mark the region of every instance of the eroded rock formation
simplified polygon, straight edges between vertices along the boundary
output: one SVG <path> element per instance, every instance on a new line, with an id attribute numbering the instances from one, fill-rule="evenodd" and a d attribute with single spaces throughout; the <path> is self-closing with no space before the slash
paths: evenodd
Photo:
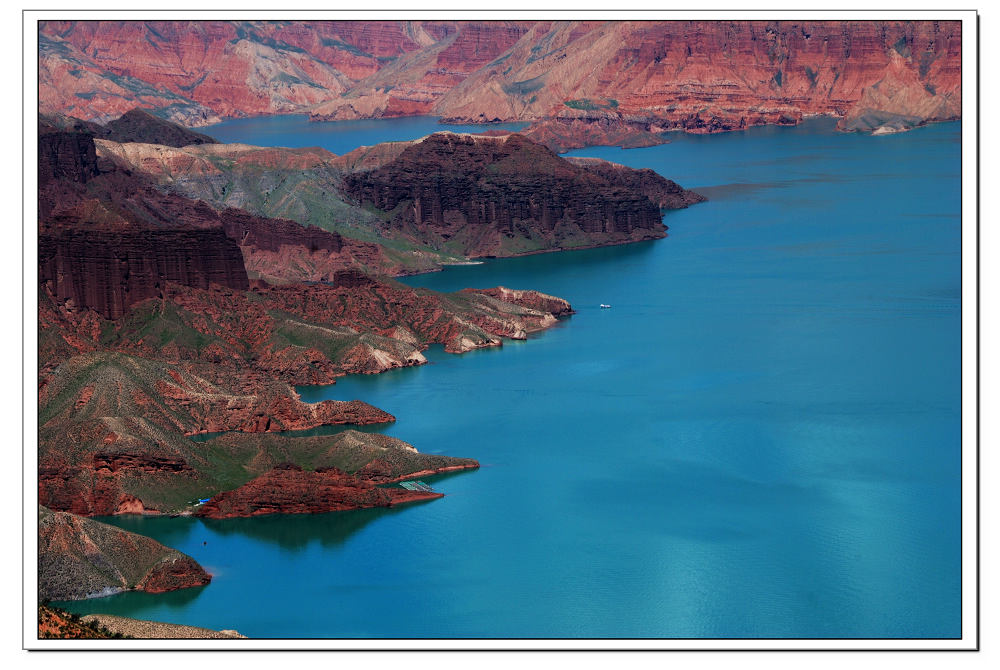
<path id="1" fill-rule="evenodd" d="M 437 133 L 411 144 L 390 161 L 374 169 L 351 172 L 344 176 L 344 191 L 356 201 L 393 214 L 392 225 L 400 234 L 437 248 L 451 249 L 469 257 L 500 256 L 638 241 L 663 237 L 667 228 L 661 223 L 660 208 L 682 206 L 703 199 L 695 194 L 685 197 L 682 188 L 675 198 L 660 197 L 674 186 L 651 171 L 638 172 L 621 166 L 596 167 L 587 162 L 579 165 L 563 160 L 547 148 L 516 134 L 489 136 L 448 133 Z M 658 202 L 650 201 L 645 192 L 652 193 Z"/>
<path id="2" fill-rule="evenodd" d="M 588 143 L 653 142 L 661 131 L 716 132 L 763 124 L 795 124 L 806 114 L 865 115 L 864 108 L 916 122 L 957 117 L 961 93 L 961 27 L 958 21 L 478 21 L 342 22 L 43 22 L 40 27 L 40 97 L 42 110 L 104 121 L 139 105 L 189 125 L 204 125 L 221 117 L 306 111 L 318 119 L 378 118 L 429 113 L 462 122 L 559 120 L 566 123 L 536 135 L 566 149 L 584 137 Z M 914 80 L 905 84 L 906 93 L 883 96 L 874 86 L 890 75 L 896 56 Z M 919 91 L 941 100 L 922 100 Z"/>
<path id="3" fill-rule="evenodd" d="M 148 298 L 161 296 L 168 281 L 204 289 L 214 284 L 245 291 L 249 286 L 240 247 L 220 229 L 171 230 L 137 227 L 129 229 L 107 230 L 62 228 L 39 236 L 39 279 L 57 300 L 70 301 L 73 307 L 92 309 L 108 319 L 116 319 L 124 315 L 129 307 Z"/>
<path id="4" fill-rule="evenodd" d="M 309 514 L 377 507 L 387 507 L 399 504 L 440 498 L 444 495 L 434 492 L 412 491 L 400 488 L 380 488 L 371 482 L 345 473 L 334 467 L 320 467 L 310 472 L 292 463 L 283 463 L 239 488 L 216 496 L 199 508 L 195 515 L 215 519 L 276 514 Z"/>

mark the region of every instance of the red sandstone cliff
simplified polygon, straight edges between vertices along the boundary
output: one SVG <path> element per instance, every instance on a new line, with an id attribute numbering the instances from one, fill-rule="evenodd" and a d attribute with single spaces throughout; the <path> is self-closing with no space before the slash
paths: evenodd
<path id="1" fill-rule="evenodd" d="M 892 115 L 923 120 L 956 117 L 960 95 L 961 34 L 959 21 L 867 21 L 467 22 L 43 22 L 40 26 L 40 109 L 104 121 L 137 106 L 153 109 L 193 126 L 221 117 L 310 110 L 315 118 L 373 118 L 430 113 L 468 121 L 560 119 L 573 122 L 555 130 L 563 147 L 610 132 L 608 141 L 621 142 L 623 130 L 647 143 L 659 131 L 674 128 L 709 133 L 765 123 L 796 123 L 805 113 L 848 114 L 875 84 L 886 79 L 896 53 L 915 77 L 906 96 L 891 96 Z M 913 97 L 918 90 L 949 100 L 924 118 L 927 103 Z"/>
<path id="2" fill-rule="evenodd" d="M 204 202 L 161 191 L 153 180 L 157 167 L 169 163 L 139 159 L 134 153 L 105 151 L 98 157 L 93 136 L 86 132 L 66 132 L 42 125 L 39 136 L 40 278 L 59 299 L 72 300 L 75 307 L 90 307 L 110 318 L 118 318 L 126 308 L 148 297 L 158 297 L 168 281 L 201 288 L 213 283 L 240 290 L 247 288 L 247 273 L 279 280 L 328 281 L 335 271 L 360 265 L 377 271 L 394 267 L 377 244 L 342 237 L 337 233 L 287 220 L 259 216 L 232 208 L 216 209 Z M 257 164 L 282 159 L 287 170 L 315 160 L 309 153 L 295 152 L 288 158 L 281 152 L 258 150 L 251 152 Z M 168 151 L 187 157 L 180 150 L 149 144 L 111 144 L 99 139 L 103 146 L 146 148 L 153 153 Z M 152 172 L 148 176 L 121 157 L 129 156 Z M 190 162 L 179 167 L 174 160 L 174 170 L 194 169 Z"/>
<path id="3" fill-rule="evenodd" d="M 39 236 L 39 278 L 57 300 L 69 301 L 74 307 L 91 309 L 110 319 L 122 317 L 129 307 L 148 298 L 161 296 L 167 281 L 202 288 L 215 284 L 243 291 L 249 286 L 240 248 L 220 230 L 161 230 L 142 227 L 122 230 L 93 230 L 65 229 Z"/>
<path id="4" fill-rule="evenodd" d="M 481 69 L 439 100 L 434 112 L 456 119 L 580 119 L 593 122 L 606 118 L 629 124 L 654 124 L 659 131 L 677 128 L 699 133 L 733 129 L 764 123 L 795 123 L 805 114 L 844 114 L 893 67 L 894 54 L 900 56 L 921 87 L 929 86 L 938 95 L 960 96 L 960 25 L 956 22 L 748 22 L 678 21 L 674 22 L 610 22 L 585 30 L 573 23 L 559 24 L 547 35 L 546 53 L 539 55 L 534 44 L 521 43 L 512 48 L 502 66 Z"/>
<path id="5" fill-rule="evenodd" d="M 283 463 L 237 489 L 217 495 L 197 510 L 196 516 L 218 519 L 276 514 L 309 514 L 377 507 L 388 507 L 399 504 L 441 498 L 443 494 L 431 492 L 411 491 L 400 488 L 379 488 L 374 483 L 345 473 L 334 467 L 320 467 L 311 472 L 292 463 Z"/>
<path id="6" fill-rule="evenodd" d="M 426 361 L 419 351 L 433 341 L 454 352 L 501 344 L 503 337 L 516 338 L 550 326 L 573 309 L 565 301 L 531 291 L 487 290 L 445 296 L 352 271 L 335 273 L 333 284 L 272 286 L 257 282 L 251 291 L 236 291 L 216 285 L 204 290 L 167 283 L 161 297 L 140 302 L 120 318 L 110 322 L 89 309 L 72 309 L 42 292 L 40 303 L 39 438 L 39 501 L 52 508 L 86 515 L 170 511 L 218 484 L 220 462 L 265 463 L 250 440 L 253 436 L 325 425 L 375 423 L 395 420 L 391 415 L 359 401 L 302 402 L 289 384 L 329 383 L 347 372 L 370 373 Z M 237 430 L 245 434 L 214 457 L 185 439 L 184 434 Z M 365 472 L 382 477 L 453 466 L 420 461 L 411 469 L 378 455 Z"/>
<path id="7" fill-rule="evenodd" d="M 352 172 L 343 176 L 344 192 L 357 202 L 394 214 L 391 225 L 398 234 L 436 248 L 450 249 L 468 257 L 501 256 L 655 239 L 666 235 L 661 220 L 660 207 L 684 207 L 703 198 L 695 195 L 670 199 L 660 197 L 671 184 L 651 171 L 639 172 L 619 166 L 570 163 L 520 135 L 484 136 L 437 132 L 404 148 L 396 157 L 374 169 Z M 662 182 L 654 203 L 645 193 L 653 193 L 656 181 Z"/>

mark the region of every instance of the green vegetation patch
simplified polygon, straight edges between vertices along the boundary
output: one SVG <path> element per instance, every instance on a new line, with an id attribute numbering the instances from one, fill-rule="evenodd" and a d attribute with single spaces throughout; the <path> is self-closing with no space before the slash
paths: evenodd
<path id="1" fill-rule="evenodd" d="M 189 92 L 193 91 L 196 88 L 203 83 L 206 78 L 208 73 L 207 72 L 202 74 L 199 78 L 192 83 L 187 85 L 178 85 L 177 88 L 184 91 Z"/>
<path id="2" fill-rule="evenodd" d="M 602 102 L 589 99 L 574 99 L 563 102 L 563 104 L 568 107 L 573 109 L 590 111 L 602 109 L 612 109 L 617 108 L 619 104 L 617 100 L 613 99 L 606 99 Z"/>
<path id="3" fill-rule="evenodd" d="M 893 45 L 893 49 L 898 53 L 905 58 L 909 58 L 911 54 L 910 46 L 905 35 L 899 38 Z"/>
<path id="4" fill-rule="evenodd" d="M 347 332 L 338 332 L 334 328 L 313 325 L 300 320 L 293 315 L 278 311 L 272 311 L 268 313 L 280 322 L 271 340 L 272 347 L 279 351 L 290 346 L 306 349 L 313 348 L 319 351 L 332 361 L 340 361 L 348 351 L 359 343 L 359 335 Z"/>
<path id="5" fill-rule="evenodd" d="M 919 73 L 920 78 L 926 77 L 933 62 L 936 58 L 936 53 L 930 50 L 926 50 L 920 54 Z"/>
<path id="6" fill-rule="evenodd" d="M 809 66 L 805 66 L 804 70 L 807 77 L 810 81 L 810 87 L 813 88 L 816 86 L 818 77 L 818 71 L 814 70 Z"/>
<path id="7" fill-rule="evenodd" d="M 209 335 L 189 325 L 176 305 L 167 301 L 148 301 L 130 311 L 120 323 L 116 335 L 134 341 L 145 339 L 152 341 L 161 348 L 173 342 L 178 348 L 199 351 L 220 339 Z M 209 328 L 213 330 L 222 330 L 222 326 L 209 319 Z"/>
<path id="8" fill-rule="evenodd" d="M 364 51 L 353 45 L 338 39 L 332 38 L 322 38 L 321 43 L 325 46 L 335 48 L 352 54 L 359 57 L 372 58 L 372 54 Z M 388 57 L 388 60 L 392 60 L 396 57 Z"/>
<path id="9" fill-rule="evenodd" d="M 521 96 L 533 93 L 541 89 L 545 85 L 544 76 L 540 76 L 534 78 L 502 85 L 502 90 L 509 95 L 517 95 Z"/>

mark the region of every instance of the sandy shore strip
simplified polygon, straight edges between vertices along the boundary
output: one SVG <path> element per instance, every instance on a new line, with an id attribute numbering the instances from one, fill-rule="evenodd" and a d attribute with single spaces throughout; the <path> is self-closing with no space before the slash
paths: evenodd
<path id="1" fill-rule="evenodd" d="M 113 633 L 117 633 L 137 639 L 224 639 L 247 638 L 234 630 L 225 630 L 219 631 L 191 626 L 133 619 L 119 616 L 100 614 L 91 614 L 80 618 L 85 624 L 97 619 L 99 625 L 105 627 Z"/>

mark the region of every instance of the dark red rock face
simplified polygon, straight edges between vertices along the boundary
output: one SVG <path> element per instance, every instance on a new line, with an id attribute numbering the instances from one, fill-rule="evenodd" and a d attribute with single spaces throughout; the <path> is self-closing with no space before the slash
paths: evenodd
<path id="1" fill-rule="evenodd" d="M 437 133 L 407 148 L 398 158 L 375 170 L 344 175 L 345 191 L 358 201 L 388 212 L 402 206 L 392 223 L 405 233 L 429 243 L 463 236 L 461 252 L 469 256 L 511 255 L 504 252 L 504 239 L 523 238 L 541 239 L 546 250 L 560 248 L 566 235 L 585 234 L 593 245 L 662 237 L 665 232 L 658 206 L 642 194 L 619 182 L 613 172 L 596 173 L 575 166 L 555 155 L 552 151 L 517 134 L 503 138 Z"/>
<path id="2" fill-rule="evenodd" d="M 60 301 L 72 299 L 75 307 L 90 307 L 107 318 L 119 318 L 129 306 L 147 298 L 160 296 L 166 281 L 203 289 L 214 283 L 241 291 L 248 287 L 247 269 L 281 279 L 297 279 L 304 262 L 316 279 L 329 280 L 334 273 L 361 261 L 378 268 L 386 262 L 379 245 L 352 240 L 314 226 L 304 226 L 292 220 L 266 218 L 233 208 L 218 212 L 206 203 L 159 191 L 147 176 L 127 170 L 111 160 L 97 158 L 91 132 L 61 132 L 46 124 L 39 137 L 40 279 Z"/>
<path id="3" fill-rule="evenodd" d="M 43 186 L 53 180 L 62 180 L 82 184 L 99 174 L 95 146 L 92 138 L 82 133 L 54 131 L 56 132 L 42 132 L 38 139 L 38 169 L 39 185 Z"/>
<path id="4" fill-rule="evenodd" d="M 322 250 L 331 253 L 339 253 L 344 245 L 343 239 L 339 234 L 327 231 L 314 226 L 305 227 L 298 223 L 287 219 L 271 219 L 254 215 L 244 211 L 235 209 L 226 209 L 218 215 L 227 236 L 236 241 L 242 247 L 248 247 L 253 251 L 257 250 L 277 252 L 285 245 L 304 247 L 310 251 Z"/>
<path id="5" fill-rule="evenodd" d="M 182 555 L 170 560 L 162 561 L 153 567 L 143 580 L 135 588 L 150 593 L 162 593 L 180 589 L 208 585 L 211 581 L 211 577 L 195 560 L 188 556 Z"/>
<path id="6" fill-rule="evenodd" d="M 197 479 L 198 474 L 184 459 L 150 454 L 112 454 L 98 451 L 87 462 L 72 465 L 60 459 L 60 454 L 43 453 L 39 467 L 38 503 L 55 511 L 64 511 L 83 516 L 105 516 L 121 514 L 154 514 L 158 511 L 145 506 L 141 500 L 123 490 L 122 477 L 142 476 L 148 483 L 178 482 L 184 479 Z"/>
<path id="7" fill-rule="evenodd" d="M 160 296 L 167 281 L 204 289 L 214 283 L 237 290 L 248 290 L 249 284 L 239 247 L 220 230 L 173 230 L 135 229 L 110 231 L 90 230 L 63 230 L 53 234 L 42 234 L 39 238 L 39 279 L 58 300 L 72 300 L 76 307 L 92 309 L 109 319 L 118 319 L 132 305 L 148 298 Z"/>
<path id="8" fill-rule="evenodd" d="M 217 519 L 277 514 L 321 513 L 375 507 L 387 507 L 401 503 L 440 498 L 443 494 L 380 488 L 370 482 L 347 474 L 335 468 L 318 468 L 314 471 L 307 471 L 292 463 L 284 463 L 241 487 L 214 497 L 197 511 L 197 516 Z"/>
<path id="9" fill-rule="evenodd" d="M 82 478 L 78 468 L 67 466 L 44 466 L 39 467 L 39 504 L 54 510 L 70 512 L 82 516 L 88 516 L 96 514 L 113 514 L 116 501 L 103 499 L 95 502 L 95 488 Z"/>
<path id="10" fill-rule="evenodd" d="M 93 466 L 96 471 L 106 470 L 108 472 L 113 473 L 125 470 L 139 470 L 149 473 L 165 473 L 172 474 L 195 471 L 183 459 L 175 458 L 166 458 L 153 455 L 99 452 L 93 455 Z"/>
<path id="11" fill-rule="evenodd" d="M 336 288 L 370 288 L 378 285 L 377 281 L 362 271 L 357 269 L 346 269 L 335 272 L 332 278 L 331 285 Z"/>
<path id="12" fill-rule="evenodd" d="M 178 147 L 196 144 L 208 144 L 217 143 L 214 139 L 206 135 L 189 130 L 178 124 L 161 119 L 141 109 L 134 109 L 105 125 L 106 131 L 102 136 L 117 142 L 137 142 Z"/>
<path id="13" fill-rule="evenodd" d="M 635 169 L 598 159 L 582 158 L 568 158 L 569 162 L 589 173 L 598 176 L 608 182 L 620 185 L 630 190 L 643 194 L 662 209 L 680 209 L 699 202 L 704 202 L 706 198 L 695 192 L 683 188 L 671 180 L 664 178 L 649 168 Z"/>

